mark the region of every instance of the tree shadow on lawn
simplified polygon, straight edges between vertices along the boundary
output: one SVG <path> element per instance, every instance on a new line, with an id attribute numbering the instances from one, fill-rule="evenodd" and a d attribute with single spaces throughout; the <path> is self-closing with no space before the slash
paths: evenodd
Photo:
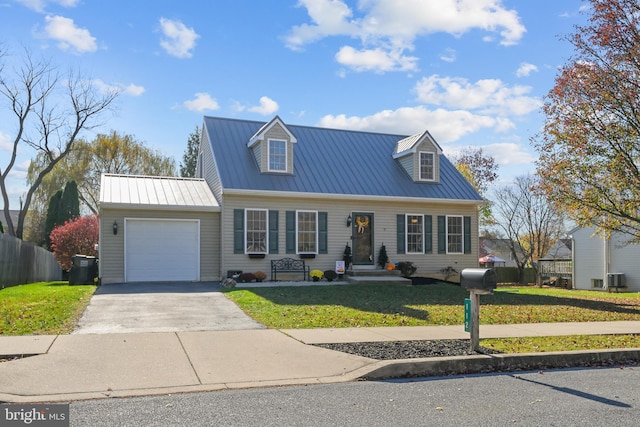
<path id="1" fill-rule="evenodd" d="M 428 321 L 430 316 L 427 310 L 414 308 L 416 306 L 432 306 L 439 305 L 463 307 L 465 298 L 469 298 L 469 292 L 456 284 L 439 283 L 434 285 L 422 286 L 350 285 L 305 287 L 260 287 L 244 289 L 281 306 L 300 306 L 304 305 L 315 306 L 329 305 L 342 306 L 365 312 L 393 315 L 405 315 L 416 319 Z M 636 300 L 638 304 L 629 304 L 629 300 L 613 300 L 607 301 L 590 299 L 553 296 L 521 294 L 516 292 L 497 292 L 492 295 L 482 295 L 481 305 L 512 306 L 568 306 L 588 310 L 637 316 L 640 321 L 640 300 Z"/>

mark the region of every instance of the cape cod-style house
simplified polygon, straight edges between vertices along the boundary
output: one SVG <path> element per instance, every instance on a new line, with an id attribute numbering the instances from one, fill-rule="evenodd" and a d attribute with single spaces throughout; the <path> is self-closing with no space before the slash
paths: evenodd
<path id="1" fill-rule="evenodd" d="M 270 261 L 285 258 L 304 259 L 310 269 L 332 270 L 348 245 L 352 249 L 353 269 L 374 269 L 382 244 L 391 262 L 412 261 L 417 268 L 416 276 L 439 277 L 442 269 L 450 267 L 459 272 L 464 268 L 478 266 L 478 206 L 483 200 L 443 154 L 440 146 L 427 131 L 412 136 L 290 125 L 277 116 L 267 122 L 211 117 L 204 118 L 195 178 L 112 175 L 102 176 L 100 196 L 100 279 L 102 283 L 146 281 L 216 281 L 227 277 L 230 272 L 270 272 Z"/>

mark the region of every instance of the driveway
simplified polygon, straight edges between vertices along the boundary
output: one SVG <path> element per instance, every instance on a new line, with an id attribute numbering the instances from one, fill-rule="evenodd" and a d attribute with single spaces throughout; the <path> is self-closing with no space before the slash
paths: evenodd
<path id="1" fill-rule="evenodd" d="M 266 328 L 249 317 L 236 305 L 224 296 L 220 289 L 218 282 L 195 283 L 189 282 L 167 282 L 162 283 L 109 284 L 98 287 L 80 320 L 73 334 L 91 334 L 157 332 L 265 329 Z"/>

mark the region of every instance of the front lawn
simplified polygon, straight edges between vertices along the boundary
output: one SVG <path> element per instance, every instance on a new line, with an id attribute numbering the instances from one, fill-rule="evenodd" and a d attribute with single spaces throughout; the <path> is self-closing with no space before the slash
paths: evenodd
<path id="1" fill-rule="evenodd" d="M 269 327 L 278 329 L 401 326 L 446 325 L 461 325 L 464 321 L 464 299 L 469 297 L 469 292 L 449 283 L 422 286 L 400 286 L 354 285 L 295 287 L 268 287 L 228 290 L 226 295 L 257 321 Z M 495 289 L 494 295 L 481 296 L 480 324 L 512 324 L 523 323 L 640 320 L 640 293 L 609 293 L 533 287 L 507 287 Z"/>
<path id="2" fill-rule="evenodd" d="M 71 286 L 66 282 L 44 282 L 10 287 L 0 290 L 0 335 L 30 335 L 67 334 L 73 330 L 95 290 L 97 286 L 89 285 Z"/>

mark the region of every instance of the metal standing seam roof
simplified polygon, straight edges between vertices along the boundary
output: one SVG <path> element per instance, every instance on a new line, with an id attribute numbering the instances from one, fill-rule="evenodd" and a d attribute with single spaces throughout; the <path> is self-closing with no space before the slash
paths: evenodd
<path id="1" fill-rule="evenodd" d="M 109 174 L 103 174 L 101 178 L 100 199 L 100 205 L 114 205 L 133 208 L 146 207 L 189 208 L 207 210 L 215 210 L 220 207 L 205 179 L 169 177 L 125 175 Z"/>
<path id="2" fill-rule="evenodd" d="M 393 157 L 398 142 L 409 137 L 397 135 L 293 125 L 286 124 L 289 131 L 296 136 L 297 142 L 294 146 L 294 173 L 290 175 L 271 173 L 261 173 L 247 142 L 264 126 L 263 122 L 205 116 L 204 122 L 212 151 L 215 157 L 219 175 L 223 189 L 329 194 L 441 199 L 471 201 L 482 201 L 481 197 L 444 155 L 440 154 L 440 182 L 415 182 Z"/>

